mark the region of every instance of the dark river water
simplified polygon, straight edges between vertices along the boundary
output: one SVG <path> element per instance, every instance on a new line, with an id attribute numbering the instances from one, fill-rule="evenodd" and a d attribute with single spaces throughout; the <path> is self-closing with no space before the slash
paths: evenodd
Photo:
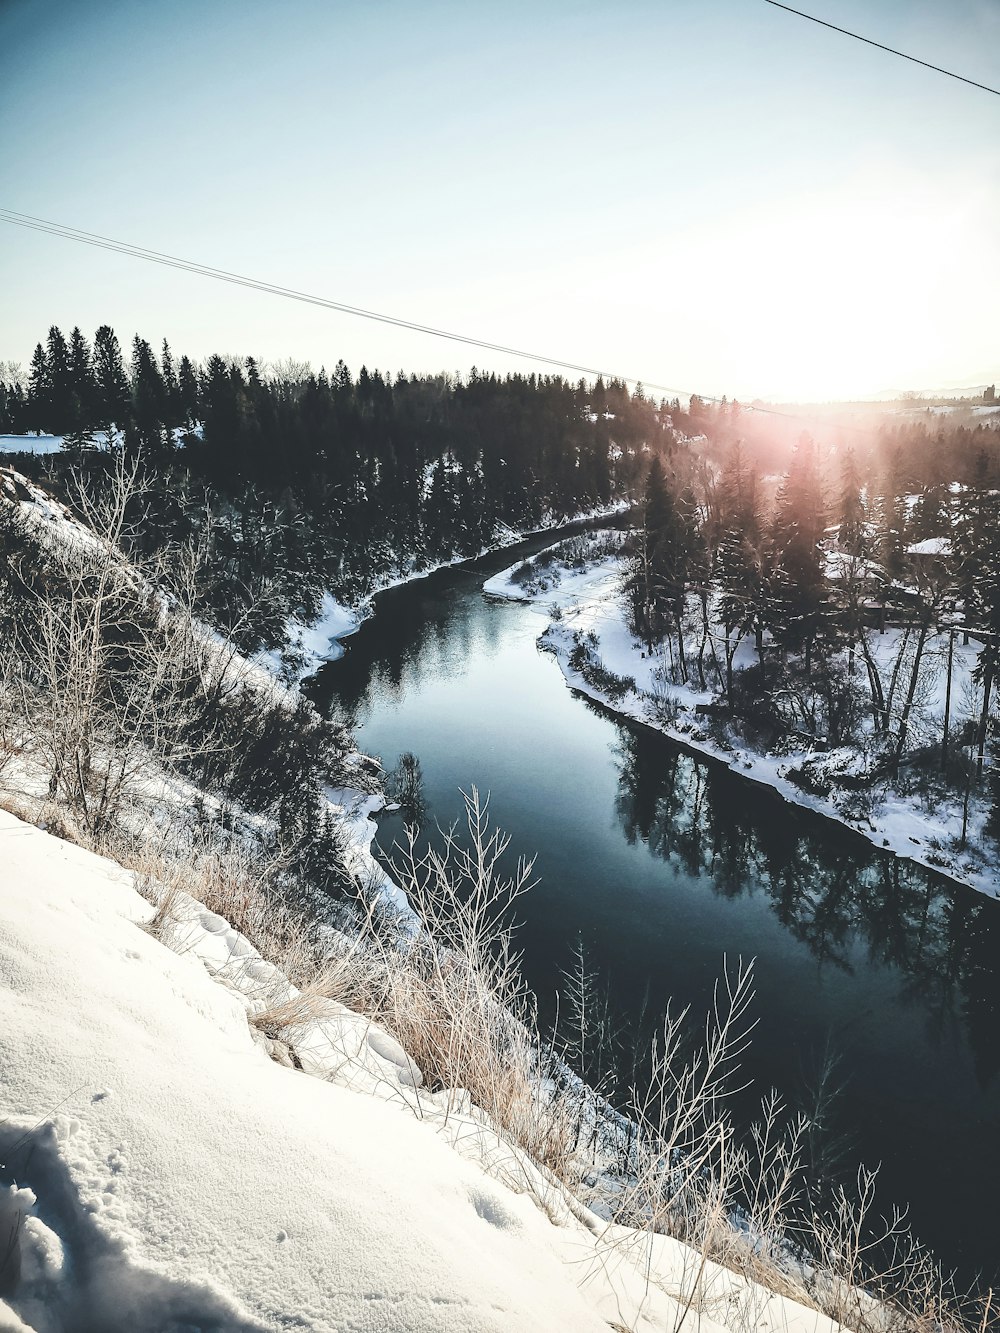
<path id="1" fill-rule="evenodd" d="M 647 1041 L 642 1019 L 672 999 L 703 1016 L 725 958 L 756 959 L 755 1032 L 741 1074 L 795 1102 L 828 1045 L 837 1053 L 846 1087 L 836 1112 L 860 1159 L 880 1167 L 881 1207 L 909 1202 L 912 1227 L 967 1279 L 979 1270 L 992 1283 L 1000 1278 L 1000 904 L 890 856 L 711 763 L 698 761 L 658 735 L 615 719 L 567 690 L 555 661 L 535 648 L 544 620 L 524 604 L 488 602 L 480 593 L 484 578 L 546 542 L 539 540 L 379 595 L 376 615 L 348 640 L 346 657 L 323 668 L 310 687 L 320 701 L 336 697 L 356 723 L 359 746 L 392 767 L 406 750 L 421 759 L 430 820 L 448 825 L 462 814 L 461 787 L 490 792 L 492 817 L 513 836 L 512 851 L 536 858 L 537 885 L 519 905 L 525 970 L 545 1014 L 579 939 L 607 985 L 629 1041 Z M 400 832 L 399 818 L 384 818 L 378 840 L 387 853 Z"/>

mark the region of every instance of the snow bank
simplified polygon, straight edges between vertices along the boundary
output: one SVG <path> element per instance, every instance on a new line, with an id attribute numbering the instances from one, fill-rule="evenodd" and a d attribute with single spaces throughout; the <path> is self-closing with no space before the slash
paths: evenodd
<path id="1" fill-rule="evenodd" d="M 0 434 L 0 453 L 16 453 L 49 454 L 62 451 L 65 447 L 66 435 L 37 434 Z M 107 449 L 111 443 L 120 444 L 123 439 L 123 432 L 116 429 L 111 432 L 103 431 L 91 432 L 90 438 L 95 449 Z M 178 443 L 183 431 L 173 431 L 174 444 Z"/>
<path id="2" fill-rule="evenodd" d="M 192 904 L 173 953 L 142 930 L 152 912 L 119 867 L 0 812 L 4 871 L 0 886 L 0 1066 L 3 1076 L 0 1146 L 0 1330 L 102 1329 L 102 1333 L 194 1329 L 247 1333 L 292 1327 L 309 1330 L 519 1331 L 597 1333 L 613 1321 L 643 1330 L 674 1328 L 697 1290 L 698 1323 L 710 1333 L 727 1325 L 831 1333 L 829 1320 L 707 1264 L 675 1241 L 571 1220 L 556 1228 L 531 1201 L 488 1178 L 412 1111 L 419 1094 L 401 1076 L 398 1046 L 369 1025 L 364 1036 L 370 1068 L 397 1074 L 380 1081 L 381 1095 L 360 1094 L 327 1078 L 310 1077 L 269 1060 L 248 1029 L 246 978 L 274 982 L 273 970 L 225 922 Z M 456 1136 L 468 1141 L 473 1120 L 456 1118 Z"/>
<path id="3" fill-rule="evenodd" d="M 906 549 L 908 555 L 950 556 L 952 552 L 952 544 L 950 539 L 942 537 L 933 537 L 908 545 Z"/>
<path id="4" fill-rule="evenodd" d="M 415 925 L 419 922 L 405 893 L 382 867 L 370 850 L 379 830 L 373 816 L 385 807 L 385 798 L 382 794 L 372 795 L 352 789 L 327 789 L 326 796 L 346 833 L 348 840 L 345 859 L 347 868 L 357 881 L 376 890 L 381 897 Z"/>
<path id="5" fill-rule="evenodd" d="M 525 561 L 519 561 L 486 580 L 483 585 L 483 592 L 493 598 L 534 604 L 546 613 L 556 606 L 561 611 L 570 608 L 577 609 L 595 604 L 613 596 L 619 579 L 620 566 L 618 555 L 603 555 L 578 568 L 560 564 L 550 567 L 540 563 L 539 557 L 543 552 Z M 514 576 L 526 565 L 537 571 L 527 587 Z M 610 534 L 602 530 L 588 534 L 596 541 Z"/>
<path id="6" fill-rule="evenodd" d="M 310 624 L 293 620 L 286 627 L 287 642 L 292 651 L 302 657 L 305 671 L 314 669 L 323 662 L 338 660 L 345 652 L 341 640 L 356 632 L 363 621 L 364 616 L 342 604 L 330 593 L 326 592 L 323 596 L 321 610 L 318 618 Z"/>

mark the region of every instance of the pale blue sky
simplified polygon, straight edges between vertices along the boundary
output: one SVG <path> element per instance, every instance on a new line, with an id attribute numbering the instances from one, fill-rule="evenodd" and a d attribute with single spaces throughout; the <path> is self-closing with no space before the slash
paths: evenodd
<path id="1" fill-rule="evenodd" d="M 358 305 L 703 393 L 813 397 L 969 383 L 1000 377 L 1000 100 L 751 0 L 475 4 L 229 0 L 168 3 L 0 0 L 0 125 L 3 144 L 2 205 Z M 0 224 L 0 359 L 26 360 L 49 324 L 114 325 L 124 343 L 136 331 L 199 357 L 215 350 L 407 371 L 516 363 L 15 229 Z M 803 0 L 801 8 L 1000 88 L 1000 0 Z"/>

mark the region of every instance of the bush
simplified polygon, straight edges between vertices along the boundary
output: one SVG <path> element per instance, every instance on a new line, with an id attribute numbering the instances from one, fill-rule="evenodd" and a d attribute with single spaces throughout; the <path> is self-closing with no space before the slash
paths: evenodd
<path id="1" fill-rule="evenodd" d="M 606 667 L 597 653 L 598 638 L 593 632 L 582 634 L 577 630 L 573 636 L 573 644 L 569 656 L 569 665 L 581 675 L 586 682 L 614 703 L 620 703 L 628 694 L 636 689 L 635 678 L 618 675 Z"/>

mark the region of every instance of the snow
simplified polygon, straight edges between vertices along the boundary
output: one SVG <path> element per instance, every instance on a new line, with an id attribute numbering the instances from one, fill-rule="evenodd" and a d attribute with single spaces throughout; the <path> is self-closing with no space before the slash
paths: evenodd
<path id="1" fill-rule="evenodd" d="M 342 657 L 345 650 L 341 641 L 358 630 L 363 620 L 362 615 L 339 602 L 329 591 L 323 595 L 320 613 L 317 619 L 309 624 L 293 620 L 286 626 L 286 638 L 290 648 L 303 658 L 306 670 L 313 669 L 322 662 L 335 661 Z"/>
<path id="2" fill-rule="evenodd" d="M 49 454 L 59 452 L 65 447 L 66 435 L 30 434 L 0 434 L 0 453 L 18 453 Z M 120 444 L 123 438 L 122 431 L 115 430 L 110 434 L 105 431 L 97 431 L 90 433 L 94 448 L 106 449 L 113 436 L 115 444 Z M 184 432 L 176 430 L 173 434 L 175 444 L 179 442 L 179 438 Z"/>
<path id="3" fill-rule="evenodd" d="M 368 886 L 414 924 L 418 921 L 406 895 L 374 857 L 371 847 L 379 829 L 372 815 L 385 808 L 385 798 L 381 795 L 371 795 L 351 789 L 328 789 L 326 796 L 347 834 L 346 866 L 358 881 Z"/>
<path id="4" fill-rule="evenodd" d="M 981 404 L 975 405 L 968 401 L 946 404 L 927 404 L 918 400 L 911 404 L 890 409 L 890 415 L 916 415 L 949 416 L 962 414 L 979 418 L 989 418 L 1000 414 L 1000 405 Z"/>
<path id="5" fill-rule="evenodd" d="M 949 538 L 942 537 L 932 537 L 907 546 L 907 554 L 916 555 L 950 556 L 952 552 L 952 544 Z"/>
<path id="6" fill-rule="evenodd" d="M 0 812 L 4 872 L 0 884 L 0 1067 L 4 1071 L 0 1128 L 0 1221 L 5 1241 L 0 1277 L 0 1329 L 53 1333 L 85 1327 L 112 1333 L 197 1329 L 244 1333 L 278 1329 L 492 1333 L 502 1330 L 598 1332 L 613 1320 L 643 1330 L 676 1327 L 698 1283 L 699 1326 L 710 1333 L 724 1325 L 833 1333 L 830 1321 L 708 1263 L 678 1242 L 605 1226 L 581 1209 L 562 1208 L 555 1226 L 530 1197 L 486 1176 L 475 1154 L 503 1147 L 475 1115 L 442 1115 L 395 1041 L 336 1005 L 312 1024 L 328 1044 L 303 1043 L 318 1078 L 271 1059 L 247 1025 L 262 992 L 288 983 L 221 918 L 187 902 L 166 947 L 143 928 L 153 914 L 120 867 Z"/>
<path id="7" fill-rule="evenodd" d="M 0 472 L 0 498 L 18 506 L 22 514 L 70 550 L 85 548 L 112 553 L 116 561 L 123 562 L 122 554 L 75 517 L 66 505 L 55 499 L 36 483 L 11 467 L 4 466 Z"/>
<path id="8" fill-rule="evenodd" d="M 8 1303 L 38 1333 L 61 1327 L 63 1312 L 103 1329 L 178 1327 L 183 1323 L 244 1330 L 279 1328 L 545 1329 L 601 1327 L 559 1263 L 544 1222 L 529 1203 L 493 1185 L 400 1108 L 294 1072 L 267 1059 L 251 1040 L 243 1007 L 230 991 L 213 983 L 195 957 L 170 953 L 138 928 L 149 911 L 113 866 L 0 815 L 0 832 L 7 850 L 3 916 L 4 1024 L 0 1039 L 5 1077 L 4 1157 L 22 1193 L 21 1284 Z"/>
<path id="9" fill-rule="evenodd" d="M 24 453 L 45 454 L 57 452 L 62 449 L 64 437 L 44 434 L 38 435 L 30 434 L 24 435 L 0 434 L 0 453 Z"/>
<path id="10" fill-rule="evenodd" d="M 557 561 L 551 564 L 544 562 L 545 552 L 541 552 L 525 561 L 519 561 L 486 580 L 483 586 L 484 593 L 496 599 L 525 602 L 544 612 L 556 607 L 561 611 L 569 607 L 578 608 L 583 602 L 602 601 L 613 596 L 619 580 L 619 566 L 617 555 L 591 558 L 580 568 Z M 581 534 L 580 542 L 599 547 L 608 541 L 620 542 L 621 534 L 616 530 L 600 529 Z M 527 584 L 517 581 L 514 574 L 526 568 L 532 572 Z M 558 543 L 548 550 L 558 550 L 562 543 Z"/>
<path id="11" fill-rule="evenodd" d="M 534 596 L 511 581 L 511 575 L 523 565 L 520 561 L 487 580 L 483 585 L 483 591 L 492 597 L 503 600 L 522 601 L 533 605 L 544 614 L 552 607 L 579 607 L 584 601 L 604 599 L 606 595 L 613 593 L 618 581 L 618 562 L 612 557 L 589 569 L 564 571 L 557 586 L 551 586 Z"/>
<path id="12" fill-rule="evenodd" d="M 859 582 L 863 580 L 880 583 L 885 581 L 884 571 L 878 564 L 858 557 L 845 550 L 834 547 L 824 550 L 824 573 L 828 580 L 846 582 L 853 579 Z"/>

